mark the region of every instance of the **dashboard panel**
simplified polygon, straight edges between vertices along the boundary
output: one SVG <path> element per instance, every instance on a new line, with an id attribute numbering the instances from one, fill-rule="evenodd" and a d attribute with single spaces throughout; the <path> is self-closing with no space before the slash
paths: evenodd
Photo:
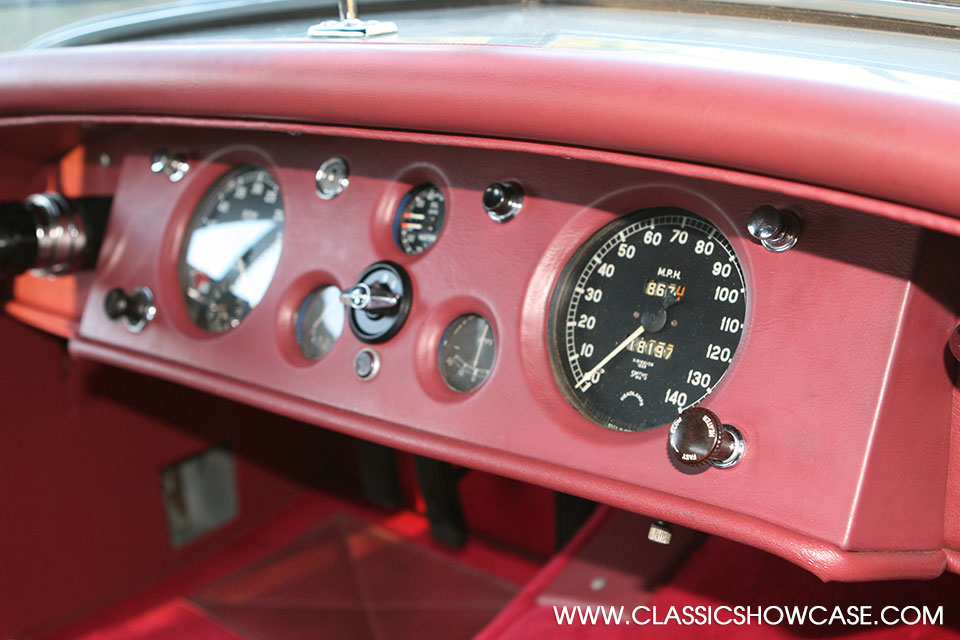
<path id="1" fill-rule="evenodd" d="M 943 516 L 925 498 L 944 493 L 952 381 L 942 342 L 927 339 L 951 330 L 953 286 L 927 277 L 926 263 L 955 264 L 950 238 L 869 212 L 828 204 L 851 201 L 823 189 L 813 201 L 791 183 L 647 157 L 527 143 L 302 126 L 272 132 L 218 128 L 184 120 L 174 127 L 131 123 L 109 130 L 86 145 L 91 159 L 105 153 L 123 161 L 112 168 L 87 164 L 86 183 L 115 188 L 110 224 L 78 332 L 71 341 L 72 353 L 158 375 L 368 439 L 512 476 L 749 542 L 837 578 L 851 570 L 908 576 L 935 575 L 942 565 Z M 739 261 L 744 285 L 743 333 L 725 375 L 700 404 L 740 430 L 747 444 L 742 460 L 731 469 L 681 470 L 667 454 L 665 423 L 633 433 L 602 428 L 570 406 L 551 365 L 551 300 L 565 267 L 595 232 L 633 212 L 664 207 L 690 212 L 721 232 Z M 283 199 L 282 250 L 262 299 L 229 331 L 202 330 L 190 319 L 178 267 L 195 209 L 223 175 L 250 164 L 264 169 L 277 184 Z M 406 321 L 387 341 L 369 345 L 345 327 L 317 359 L 306 355 L 298 342 L 297 318 L 310 293 L 326 287 L 349 290 L 365 269 L 386 260 L 407 274 L 412 292 Z M 395 224 L 409 194 L 424 184 L 436 185 L 444 200 L 443 227 L 428 249 L 408 254 L 398 242 Z M 780 254 L 766 250 L 746 233 L 749 215 L 762 205 L 794 210 L 802 222 L 797 246 Z M 458 320 L 481 316 L 470 340 L 491 350 L 470 352 L 468 378 L 483 370 L 482 382 L 461 390 L 444 377 L 442 353 Z M 104 298 L 113 289 L 142 287 L 155 293 L 156 316 L 141 333 L 133 333 L 104 314 Z M 524 200 L 518 214 L 504 222 L 493 220 L 482 205 L 490 184 L 520 184 Z M 329 200 L 318 195 L 317 170 L 330 158 L 341 158 L 349 168 L 348 185 Z M 178 183 L 150 171 L 151 157 L 161 147 L 186 154 L 192 168 Z M 376 357 L 374 376 L 357 375 L 360 354 Z M 907 430 L 904 423 L 936 426 Z"/>

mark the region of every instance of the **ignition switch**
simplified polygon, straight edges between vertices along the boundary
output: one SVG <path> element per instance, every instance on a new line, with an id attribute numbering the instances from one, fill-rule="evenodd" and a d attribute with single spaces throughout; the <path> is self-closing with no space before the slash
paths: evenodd
<path id="1" fill-rule="evenodd" d="M 405 271 L 397 264 L 387 261 L 382 261 L 367 267 L 362 273 L 354 286 L 343 291 L 341 295 L 341 301 L 348 309 L 348 317 L 351 330 L 363 342 L 373 344 L 385 342 L 398 333 L 408 317 L 412 302 L 412 285 Z"/>

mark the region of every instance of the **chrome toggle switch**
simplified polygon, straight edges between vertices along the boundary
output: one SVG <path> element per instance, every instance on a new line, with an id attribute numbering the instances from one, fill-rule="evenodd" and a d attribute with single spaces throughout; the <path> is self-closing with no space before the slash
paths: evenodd
<path id="1" fill-rule="evenodd" d="M 800 221 L 796 214 L 788 210 L 779 210 L 772 206 L 765 205 L 758 208 L 751 214 L 747 226 L 748 232 L 768 250 L 774 252 L 782 252 L 790 249 L 797 244 L 800 225 Z"/>

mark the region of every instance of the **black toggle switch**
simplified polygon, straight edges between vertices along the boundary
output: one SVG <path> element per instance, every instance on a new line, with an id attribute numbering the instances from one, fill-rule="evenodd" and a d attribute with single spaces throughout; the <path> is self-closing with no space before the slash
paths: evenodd
<path id="1" fill-rule="evenodd" d="M 127 327 L 131 332 L 138 333 L 156 316 L 156 309 L 152 292 L 148 287 L 140 286 L 133 289 L 129 295 L 120 288 L 114 288 L 107 293 L 104 300 L 104 307 L 106 315 L 112 320 L 123 318 Z"/>

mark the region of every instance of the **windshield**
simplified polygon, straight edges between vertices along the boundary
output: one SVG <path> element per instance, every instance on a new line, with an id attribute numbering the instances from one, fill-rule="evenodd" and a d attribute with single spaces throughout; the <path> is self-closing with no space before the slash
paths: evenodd
<path id="1" fill-rule="evenodd" d="M 360 18 L 395 17 L 398 13 L 449 8 L 486 8 L 488 13 L 513 11 L 515 20 L 516 8 L 553 7 L 579 8 L 599 13 L 604 9 L 632 10 L 767 19 L 783 22 L 831 24 L 956 38 L 960 33 L 960 0 L 516 0 L 360 0 Z M 337 0 L 123 0 L 0 0 L 0 52 L 33 47 L 96 43 L 113 39 L 77 39 L 67 25 L 86 22 L 84 34 L 94 30 L 98 21 L 115 32 L 135 21 L 157 25 L 150 30 L 139 29 L 135 35 L 178 33 L 205 27 L 216 28 L 223 24 L 254 24 L 297 18 L 328 19 L 337 16 Z M 445 24 L 440 29 L 447 41 L 461 42 L 481 36 L 468 18 L 459 22 L 454 30 Z M 65 37 L 36 39 L 57 30 Z M 125 34 L 116 40 L 131 39 Z"/>
<path id="2" fill-rule="evenodd" d="M 4 28 L 0 30 L 0 51 L 8 51 L 18 49 L 38 36 L 71 23 L 147 6 L 169 3 L 169 0 L 0 0 L 0 23 Z M 179 4 L 191 4 L 187 1 Z"/>

